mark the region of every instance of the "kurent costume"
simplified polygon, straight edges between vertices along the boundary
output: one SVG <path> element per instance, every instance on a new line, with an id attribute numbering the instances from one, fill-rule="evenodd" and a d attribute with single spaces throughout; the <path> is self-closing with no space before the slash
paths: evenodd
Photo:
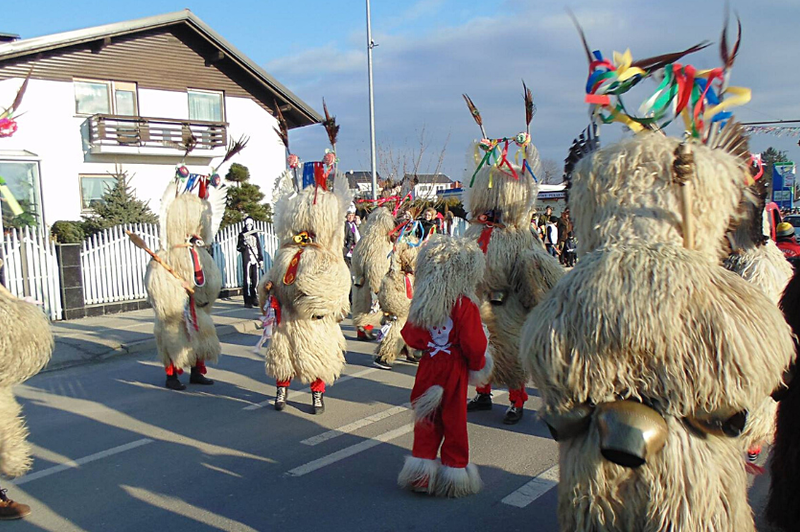
<path id="1" fill-rule="evenodd" d="M 591 64 L 587 98 L 597 121 L 621 121 L 635 130 L 662 128 L 675 117 L 673 111 L 684 116 L 689 138 L 683 142 L 651 130 L 595 152 L 593 128 L 574 145 L 568 164 L 578 160 L 568 200 L 580 246 L 578 263 L 530 314 L 523 330 L 521 354 L 544 403 L 541 412 L 560 448 L 559 519 L 562 531 L 721 532 L 754 531 L 753 519 L 747 500 L 742 431 L 767 397 L 782 386 L 782 376 L 795 354 L 790 332 L 778 309 L 761 290 L 721 266 L 729 251 L 724 243 L 728 227 L 737 225 L 749 195 L 750 161 L 740 126 L 719 111 L 750 94 L 744 89 L 727 86 L 729 57 L 722 68 L 704 72 L 676 63 L 682 55 L 700 48 L 631 63 L 630 54 L 615 54 L 613 63 L 586 48 Z M 646 100 L 641 119 L 626 114 L 620 96 L 655 70 L 664 72 L 659 96 Z M 718 108 L 727 94 L 732 100 Z"/>
<path id="2" fill-rule="evenodd" d="M 380 327 L 383 314 L 375 309 L 375 300 L 378 294 L 384 277 L 389 270 L 391 261 L 392 241 L 390 234 L 396 225 L 394 216 L 387 207 L 379 207 L 371 212 L 365 223 L 361 238 L 356 245 L 353 252 L 351 268 L 353 279 L 351 310 L 354 325 L 357 329 L 359 339 L 369 339 L 372 335 L 372 331 Z"/>
<path id="3" fill-rule="evenodd" d="M 486 382 L 491 370 L 491 357 L 486 355 L 487 341 L 481 324 L 475 289 L 476 281 L 482 277 L 484 266 L 482 254 L 474 243 L 435 235 L 420 251 L 415 287 L 417 291 L 411 305 L 408 323 L 402 329 L 403 338 L 410 346 L 423 351 L 411 396 L 415 419 L 412 456 L 407 457 L 397 481 L 401 487 L 440 496 L 457 497 L 477 493 L 482 486 L 476 465 L 470 464 L 466 414 L 464 403 L 468 382 Z M 436 459 L 441 445 L 441 460 Z"/>
<path id="4" fill-rule="evenodd" d="M 729 232 L 728 239 L 731 245 L 731 253 L 724 263 L 726 268 L 736 273 L 762 290 L 773 303 L 778 306 L 784 291 L 793 274 L 793 269 L 781 251 L 769 237 L 769 224 L 764 212 L 767 197 L 771 186 L 763 172 L 750 188 L 754 201 L 749 198 L 741 208 L 746 214 L 736 228 Z M 761 451 L 761 444 L 773 441 L 777 404 L 773 397 L 767 397 L 757 411 L 748 416 L 748 420 L 741 437 L 750 461 L 755 461 Z"/>
<path id="5" fill-rule="evenodd" d="M 15 399 L 12 387 L 24 381 L 39 372 L 49 361 L 54 348 L 54 341 L 47 318 L 36 305 L 15 297 L 0 283 L 0 321 L 4 329 L 0 339 L 0 472 L 7 477 L 15 477 L 25 474 L 30 468 L 32 463 L 30 446 L 26 439 L 28 435 L 20 405 Z M 0 137 L 10 137 L 18 128 L 13 116 L 18 109 L 28 83 L 27 77 L 18 92 L 12 106 L 0 113 Z M 0 489 L 0 520 L 20 519 L 32 511 L 28 505 L 18 503 L 8 498 L 5 489 Z M 4 182 L 0 187 L 3 200 L 16 216 L 23 211 Z M 0 260 L 0 269 L 4 264 Z"/>
<path id="6" fill-rule="evenodd" d="M 243 294 L 245 306 L 248 307 L 256 306 L 258 302 L 257 287 L 259 279 L 259 268 L 264 259 L 261 242 L 258 236 L 258 232 L 255 228 L 254 220 L 248 216 L 245 220 L 245 226 L 238 236 L 237 249 L 241 255 L 243 272 Z"/>
<path id="7" fill-rule="evenodd" d="M 382 317 L 381 340 L 375 352 L 374 365 L 382 369 L 391 369 L 394 362 L 403 352 L 410 363 L 417 363 L 419 356 L 413 348 L 409 347 L 403 339 L 401 332 L 406 322 L 414 291 L 414 274 L 421 242 L 416 239 L 413 229 L 405 230 L 416 226 L 413 221 L 400 228 L 391 257 L 390 268 L 382 280 L 378 296 Z"/>
<path id="8" fill-rule="evenodd" d="M 527 131 L 512 138 L 492 139 L 484 138 L 475 149 L 476 168 L 466 192 L 465 205 L 471 225 L 465 231 L 465 238 L 477 243 L 486 256 L 486 270 L 478 288 L 483 322 L 489 330 L 494 363 L 491 383 L 508 386 L 511 405 L 504 416 L 504 424 L 515 424 L 522 418 L 524 404 L 528 397 L 525 388 L 527 379 L 519 360 L 519 336 L 525 318 L 563 274 L 563 267 L 544 251 L 530 231 L 530 224 L 538 191 L 537 175 L 541 175 L 541 165 L 537 149 L 531 141 L 529 130 L 534 108 L 531 91 L 525 87 L 525 98 Z M 478 388 L 476 397 L 469 402 L 468 411 L 492 409 L 491 384 Z M 465 96 L 469 107 L 484 132 L 481 117 L 471 100 Z M 509 151 L 516 145 L 518 151 L 513 163 Z"/>
<path id="9" fill-rule="evenodd" d="M 335 176 L 335 152 L 328 152 L 322 162 L 306 163 L 313 171 L 314 180 L 304 189 L 293 172 L 300 164 L 296 156 L 289 155 L 290 168 L 281 179 L 282 189 L 275 205 L 275 232 L 280 244 L 273 266 L 258 284 L 261 309 L 273 309 L 276 318 L 266 356 L 266 373 L 277 380 L 276 410 L 284 409 L 291 379 L 297 378 L 311 386 L 314 413 L 322 413 L 324 409 L 323 396 L 326 384 L 331 384 L 338 378 L 345 363 L 346 342 L 339 324 L 349 312 L 350 273 L 342 255 L 344 240 L 343 219 L 352 199 L 344 183 L 329 185 L 329 177 Z M 334 151 L 337 127 L 325 109 L 326 125 Z M 283 134 L 284 144 L 288 146 L 288 135 Z"/>
<path id="10" fill-rule="evenodd" d="M 182 164 L 176 170 L 175 178 L 168 186 L 162 198 L 159 223 L 161 248 L 149 264 L 145 278 L 148 300 L 153 308 L 155 316 L 154 332 L 159 356 L 167 374 L 166 387 L 176 390 L 186 389 L 178 377 L 187 366 L 191 368 L 190 384 L 213 385 L 212 380 L 205 377 L 207 363 L 216 363 L 222 350 L 211 315 L 212 306 L 219 294 L 222 283 L 220 271 L 205 247 L 213 242 L 224 213 L 226 197 L 225 187 L 215 169 L 208 175 L 193 174 Z M 238 141 L 230 146 L 223 163 L 244 147 L 247 141 Z"/>

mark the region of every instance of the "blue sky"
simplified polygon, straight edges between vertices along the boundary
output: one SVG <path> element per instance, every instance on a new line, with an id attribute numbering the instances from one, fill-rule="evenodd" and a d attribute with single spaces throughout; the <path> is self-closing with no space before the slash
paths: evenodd
<path id="1" fill-rule="evenodd" d="M 588 123 L 583 97 L 586 66 L 581 44 L 564 10 L 568 4 L 581 20 L 591 46 L 607 54 L 630 47 L 635 58 L 677 50 L 706 39 L 718 43 L 725 8 L 723 0 L 643 2 L 635 0 L 557 1 L 528 0 L 483 2 L 448 0 L 372 0 L 373 39 L 380 45 L 374 50 L 377 140 L 379 145 L 379 170 L 401 170 L 400 159 L 410 160 L 419 149 L 421 134 L 427 147 L 417 171 L 433 171 L 445 146 L 442 169 L 453 178 L 461 178 L 469 164 L 467 154 L 470 143 L 480 136 L 460 96 L 466 91 L 480 108 L 490 136 L 513 135 L 524 128 L 521 78 L 532 88 L 538 109 L 532 128 L 533 138 L 545 158 L 562 161 L 573 137 Z M 342 170 L 369 169 L 369 147 L 366 59 L 365 2 L 360 0 L 202 1 L 140 0 L 136 2 L 31 0 L 4 4 L 0 32 L 18 33 L 24 38 L 158 14 L 188 8 L 307 102 L 320 110 L 323 95 L 341 125 L 339 152 Z M 730 82 L 753 88 L 753 102 L 735 111 L 740 120 L 800 119 L 798 52 L 800 48 L 800 3 L 795 0 L 731 0 L 731 7 L 742 19 L 744 33 L 742 49 Z M 305 159 L 319 159 L 326 146 L 324 131 L 318 126 L 291 132 L 292 149 Z M 796 137 L 755 136 L 750 143 L 754 152 L 772 145 L 800 161 Z M 719 65 L 716 45 L 690 58 L 699 69 Z M 610 140 L 621 136 L 621 125 L 605 126 L 603 136 Z"/>

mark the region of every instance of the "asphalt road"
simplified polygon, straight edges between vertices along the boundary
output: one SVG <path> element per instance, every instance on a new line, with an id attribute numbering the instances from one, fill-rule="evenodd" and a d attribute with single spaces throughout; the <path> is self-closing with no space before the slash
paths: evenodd
<path id="1" fill-rule="evenodd" d="M 251 352 L 258 334 L 234 334 L 223 338 L 223 358 L 208 374 L 217 383 L 209 388 L 192 385 L 183 393 L 164 389 L 164 374 L 151 352 L 119 357 L 98 363 L 41 374 L 16 389 L 30 426 L 35 462 L 32 472 L 9 485 L 9 496 L 34 507 L 32 515 L 22 521 L 3 523 L 3 529 L 60 531 L 272 531 L 504 530 L 556 531 L 557 446 L 533 411 L 540 400 L 532 389 L 525 418 L 513 428 L 501 424 L 508 397 L 500 391 L 493 411 L 470 414 L 471 459 L 478 465 L 486 487 L 479 495 L 461 499 L 441 499 L 400 491 L 395 480 L 412 445 L 412 419 L 407 403 L 416 368 L 399 362 L 391 372 L 371 367 L 373 344 L 354 341 L 352 328 L 344 327 L 350 345 L 344 377 L 325 393 L 326 412 L 318 417 L 310 414 L 311 392 L 300 382 L 293 383 L 285 412 L 273 410 L 274 384 L 264 373 L 262 357 Z"/>

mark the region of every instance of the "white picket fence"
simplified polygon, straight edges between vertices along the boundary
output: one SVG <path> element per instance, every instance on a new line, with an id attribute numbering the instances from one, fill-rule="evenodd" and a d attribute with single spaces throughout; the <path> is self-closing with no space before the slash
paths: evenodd
<path id="1" fill-rule="evenodd" d="M 4 283 L 10 292 L 18 297 L 30 297 L 38 302 L 50 319 L 57 320 L 62 318 L 60 279 L 55 243 L 41 229 L 23 228 L 8 230 L 2 240 L 2 251 Z"/>
<path id="2" fill-rule="evenodd" d="M 150 257 L 131 242 L 126 233 L 128 230 L 140 236 L 146 243 L 150 249 L 159 250 L 158 226 L 153 224 L 129 224 L 109 228 L 85 240 L 82 245 L 81 255 L 84 298 L 85 305 L 91 305 L 142 299 L 146 298 L 146 290 L 144 284 L 144 276 Z"/>
<path id="3" fill-rule="evenodd" d="M 146 299 L 146 288 L 144 284 L 144 275 L 151 259 L 144 251 L 135 247 L 124 232 L 129 229 L 144 239 L 150 249 L 156 251 L 160 248 L 158 226 L 150 224 L 135 224 L 109 228 L 84 241 L 82 246 L 81 257 L 83 273 L 84 303 L 90 305 Z M 241 287 L 243 278 L 240 254 L 237 250 L 238 236 L 244 225 L 239 223 L 219 231 L 212 245 L 213 257 L 222 274 L 223 288 Z M 256 221 L 256 228 L 262 241 L 266 268 L 270 268 L 278 243 L 271 224 Z"/>

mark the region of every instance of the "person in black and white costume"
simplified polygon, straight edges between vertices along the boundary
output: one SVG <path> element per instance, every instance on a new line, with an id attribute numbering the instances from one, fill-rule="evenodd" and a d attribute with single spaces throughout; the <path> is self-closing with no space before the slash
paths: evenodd
<path id="1" fill-rule="evenodd" d="M 345 233 L 343 255 L 349 269 L 351 267 L 351 263 L 353 251 L 357 242 L 360 240 L 360 234 L 355 220 L 356 216 L 356 210 L 354 205 L 351 205 L 346 214 L 345 227 Z"/>
<path id="2" fill-rule="evenodd" d="M 238 241 L 237 250 L 242 254 L 243 280 L 243 294 L 245 307 L 250 308 L 258 305 L 258 298 L 256 290 L 259 279 L 259 270 L 260 266 L 263 262 L 263 252 L 260 240 L 257 236 L 257 231 L 254 227 L 254 220 L 248 216 L 245 220 L 245 226 L 238 236 Z"/>

